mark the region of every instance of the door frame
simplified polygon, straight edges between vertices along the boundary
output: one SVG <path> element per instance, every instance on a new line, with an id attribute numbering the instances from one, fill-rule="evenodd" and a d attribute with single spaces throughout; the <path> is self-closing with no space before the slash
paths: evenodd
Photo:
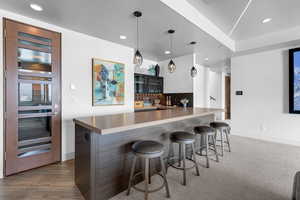
<path id="1" fill-rule="evenodd" d="M 57 93 L 59 93 L 59 97 L 57 101 L 55 101 L 59 103 L 59 112 L 57 115 L 59 118 L 59 125 L 58 129 L 60 134 L 59 135 L 59 153 L 59 157 L 57 162 L 61 162 L 62 158 L 62 40 L 61 33 L 43 28 L 18 21 L 3 17 L 3 21 L 2 19 L 3 25 L 3 60 L 3 76 L 4 88 L 3 92 L 4 96 L 3 101 L 4 101 L 3 106 L 3 141 L 3 176 L 5 177 L 13 174 L 7 174 L 7 168 L 6 170 L 7 160 L 7 155 L 6 151 L 7 147 L 7 122 L 8 124 L 7 109 L 8 106 L 7 101 L 7 78 L 9 77 L 7 71 L 7 57 L 6 46 L 7 40 L 6 42 L 7 37 L 6 26 L 6 22 L 11 22 L 30 27 L 38 29 L 42 31 L 51 32 L 59 35 L 58 36 L 59 47 L 57 55 L 59 58 L 57 61 L 58 68 L 58 72 L 57 79 L 58 77 L 57 83 L 59 84 L 59 88 L 58 89 L 56 88 Z M 34 168 L 37 168 L 41 166 L 38 166 Z M 31 169 L 25 169 L 26 170 L 24 171 L 29 170 Z"/>
<path id="2" fill-rule="evenodd" d="M 226 119 L 230 120 L 231 118 L 231 76 L 225 76 L 225 119 Z"/>

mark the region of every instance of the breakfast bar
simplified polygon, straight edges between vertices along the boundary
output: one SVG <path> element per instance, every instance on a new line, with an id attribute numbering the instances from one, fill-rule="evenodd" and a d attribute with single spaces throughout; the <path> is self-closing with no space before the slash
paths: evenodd
<path id="1" fill-rule="evenodd" d="M 123 191 L 127 188 L 132 160 L 131 146 L 133 142 L 140 140 L 155 140 L 160 142 L 165 145 L 166 152 L 164 156 L 166 158 L 170 141 L 169 140 L 169 133 L 178 130 L 192 131 L 194 126 L 211 122 L 215 119 L 215 114 L 224 111 L 220 109 L 196 108 L 173 108 L 175 109 L 160 110 L 144 112 L 137 112 L 117 114 L 112 115 L 96 116 L 78 118 L 74 119 L 75 125 L 75 183 L 85 198 L 87 200 L 106 200 Z M 141 165 L 136 168 L 139 169 Z"/>

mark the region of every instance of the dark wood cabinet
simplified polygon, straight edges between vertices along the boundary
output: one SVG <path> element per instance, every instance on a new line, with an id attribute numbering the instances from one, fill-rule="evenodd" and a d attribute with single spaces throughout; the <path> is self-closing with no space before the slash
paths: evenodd
<path id="1" fill-rule="evenodd" d="M 135 87 L 135 93 L 138 94 L 159 94 L 163 93 L 163 77 L 157 77 L 149 75 L 135 73 L 134 79 Z"/>

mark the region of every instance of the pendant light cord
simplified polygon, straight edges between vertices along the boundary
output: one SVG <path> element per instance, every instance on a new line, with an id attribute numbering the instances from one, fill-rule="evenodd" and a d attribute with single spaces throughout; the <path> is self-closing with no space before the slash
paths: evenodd
<path id="1" fill-rule="evenodd" d="M 173 58 L 173 36 L 171 32 L 170 37 L 170 44 L 171 54 L 171 58 Z"/>
<path id="2" fill-rule="evenodd" d="M 139 17 L 137 17 L 137 50 L 139 50 Z"/>

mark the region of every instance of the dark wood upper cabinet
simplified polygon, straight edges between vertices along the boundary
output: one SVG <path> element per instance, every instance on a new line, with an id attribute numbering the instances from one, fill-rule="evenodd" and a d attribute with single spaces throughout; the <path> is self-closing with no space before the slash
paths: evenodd
<path id="1" fill-rule="evenodd" d="M 56 32 L 51 31 L 7 19 L 4 19 L 4 47 L 5 59 L 4 63 L 5 81 L 5 176 L 9 175 L 30 169 L 56 162 L 61 160 L 61 34 Z"/>
<path id="2" fill-rule="evenodd" d="M 163 77 L 159 77 L 148 75 L 135 73 L 135 79 L 134 77 L 135 87 L 135 93 L 138 94 L 159 94 L 163 93 Z"/>

